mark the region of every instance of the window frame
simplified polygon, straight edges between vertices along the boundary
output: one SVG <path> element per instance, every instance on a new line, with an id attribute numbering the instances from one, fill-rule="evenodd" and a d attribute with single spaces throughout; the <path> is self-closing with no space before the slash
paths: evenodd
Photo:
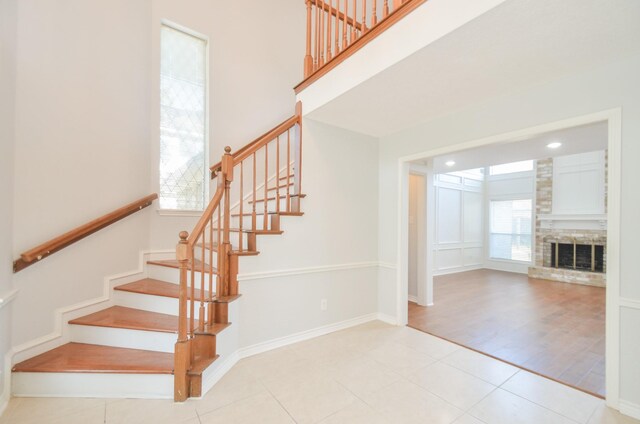
<path id="1" fill-rule="evenodd" d="M 535 160 L 524 160 L 520 161 L 517 161 L 488 166 L 486 177 L 491 179 L 510 178 L 514 175 L 519 174 L 529 173 L 535 171 L 536 164 Z M 526 162 L 531 162 L 531 169 L 520 170 L 509 172 L 503 172 L 495 174 L 491 172 L 493 168 L 499 166 L 507 165 L 515 163 L 523 163 Z"/>
<path id="2" fill-rule="evenodd" d="M 205 84 L 204 91 L 204 138 L 203 136 L 204 147 L 203 151 L 204 157 L 203 188 L 204 191 L 203 196 L 204 200 L 202 209 L 175 209 L 159 207 L 157 211 L 160 216 L 189 216 L 200 217 L 203 211 L 207 208 L 210 197 L 211 181 L 209 175 L 209 169 L 211 165 L 210 154 L 210 52 L 210 38 L 206 35 L 187 27 L 166 19 L 161 19 L 158 26 L 157 37 L 158 42 L 157 73 L 158 83 L 157 88 L 158 92 L 157 103 L 157 138 L 158 154 L 157 158 L 158 170 L 156 181 L 158 185 L 158 192 L 160 196 L 160 175 L 161 153 L 160 147 L 161 135 L 160 125 L 162 113 L 162 93 L 161 89 L 162 79 L 162 31 L 163 27 L 167 27 L 198 39 L 204 41 Z"/>
<path id="3" fill-rule="evenodd" d="M 496 261 L 521 264 L 532 264 L 535 256 L 535 198 L 532 196 L 496 196 L 487 199 L 488 203 L 487 218 L 486 240 L 487 252 L 486 254 L 489 261 Z M 494 233 L 492 230 L 492 206 L 493 202 L 519 201 L 520 200 L 527 200 L 531 201 L 531 224 L 530 229 L 531 243 L 530 247 L 531 251 L 531 255 L 529 260 L 524 260 L 493 257 L 491 249 L 491 238 L 493 234 L 504 234 L 502 233 Z M 516 235 L 527 235 L 525 234 L 515 234 Z M 509 234 L 514 235 L 513 232 Z"/>

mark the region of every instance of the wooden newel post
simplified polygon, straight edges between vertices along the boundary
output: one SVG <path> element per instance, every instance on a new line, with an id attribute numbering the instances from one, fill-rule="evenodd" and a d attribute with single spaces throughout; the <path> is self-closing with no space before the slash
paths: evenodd
<path id="1" fill-rule="evenodd" d="M 224 201 L 223 224 L 223 240 L 222 245 L 218 252 L 219 260 L 218 259 L 220 278 L 217 296 L 228 296 L 230 291 L 230 266 L 229 261 L 231 249 L 230 236 L 230 186 L 233 179 L 234 158 L 231 154 L 231 147 L 225 146 L 225 153 L 222 158 L 222 170 L 224 185 Z"/>
<path id="2" fill-rule="evenodd" d="M 302 194 L 301 183 L 302 171 L 301 173 L 302 161 L 302 104 L 299 100 L 296 105 L 296 115 L 298 118 L 298 122 L 295 128 L 293 144 L 293 154 L 294 152 L 293 161 L 294 181 L 293 192 L 295 195 L 292 200 L 292 210 L 295 212 L 300 212 L 300 199 L 299 195 Z"/>
<path id="3" fill-rule="evenodd" d="M 188 232 L 184 231 L 179 233 L 180 240 L 176 248 L 176 258 L 179 263 L 180 280 L 179 291 L 179 318 L 178 339 L 175 346 L 174 365 L 174 400 L 178 402 L 185 401 L 189 396 L 189 382 L 188 371 L 190 367 L 190 341 L 188 337 L 187 324 L 187 309 L 188 295 L 187 274 L 189 259 Z"/>
<path id="4" fill-rule="evenodd" d="M 311 0 L 306 0 L 307 10 L 307 19 L 306 42 L 306 54 L 304 60 L 304 74 L 305 78 L 309 76 L 313 70 L 313 59 L 311 55 L 311 34 L 312 29 L 311 25 L 312 13 L 312 9 Z"/>

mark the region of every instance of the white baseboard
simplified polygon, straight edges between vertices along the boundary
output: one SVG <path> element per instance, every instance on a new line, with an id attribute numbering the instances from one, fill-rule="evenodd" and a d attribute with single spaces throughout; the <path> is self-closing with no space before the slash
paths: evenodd
<path id="1" fill-rule="evenodd" d="M 417 296 L 412 295 L 408 295 L 408 300 L 409 302 L 418 303 L 418 299 Z"/>
<path id="2" fill-rule="evenodd" d="M 635 419 L 640 419 L 640 405 L 621 399 L 619 402 L 619 410 L 622 414 L 626 415 Z"/>
<path id="3" fill-rule="evenodd" d="M 232 369 L 232 368 L 241 358 L 237 351 L 225 358 L 221 358 L 223 362 L 216 368 L 214 372 L 209 375 L 206 375 L 206 369 L 202 384 L 202 392 L 203 396 L 207 394 L 224 375 Z"/>
<path id="4" fill-rule="evenodd" d="M 398 322 L 396 317 L 391 315 L 389 315 L 382 313 L 377 313 L 375 318 L 383 322 L 393 325 L 398 325 Z"/>
<path id="5" fill-rule="evenodd" d="M 258 354 L 281 347 L 306 340 L 348 328 L 378 319 L 376 312 L 351 319 L 323 326 L 282 337 L 259 343 L 239 349 L 237 353 L 239 354 L 240 358 L 244 358 Z"/>

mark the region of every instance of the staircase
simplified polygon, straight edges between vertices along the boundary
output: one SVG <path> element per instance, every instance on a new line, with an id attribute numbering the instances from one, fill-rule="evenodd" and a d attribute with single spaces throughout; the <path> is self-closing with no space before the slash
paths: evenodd
<path id="1" fill-rule="evenodd" d="M 205 211 L 191 233 L 181 231 L 175 259 L 148 260 L 145 272 L 148 278 L 114 287 L 111 294 L 114 306 L 68 321 L 70 342 L 21 362 L 13 366 L 13 394 L 20 396 L 137 397 L 146 398 L 173 398 L 178 401 L 203 395 L 205 381 L 214 372 L 222 351 L 231 352 L 238 347 L 230 333 L 231 317 L 238 313 L 233 306 L 240 297 L 238 282 L 239 257 L 259 255 L 257 236 L 282 234 L 281 216 L 301 216 L 300 201 L 305 196 L 301 191 L 301 105 L 297 104 L 296 114 L 272 130 L 232 154 L 228 146 L 221 161 L 211 168 L 211 178 L 217 180 L 217 189 Z"/>

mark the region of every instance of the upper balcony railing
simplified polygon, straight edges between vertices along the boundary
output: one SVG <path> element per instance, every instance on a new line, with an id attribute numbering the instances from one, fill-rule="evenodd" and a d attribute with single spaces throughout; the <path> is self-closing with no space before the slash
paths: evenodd
<path id="1" fill-rule="evenodd" d="M 330 70 L 420 5 L 427 1 L 425 0 L 306 0 L 307 23 L 306 32 L 306 54 L 304 60 L 304 80 L 294 89 L 298 93 Z"/>

